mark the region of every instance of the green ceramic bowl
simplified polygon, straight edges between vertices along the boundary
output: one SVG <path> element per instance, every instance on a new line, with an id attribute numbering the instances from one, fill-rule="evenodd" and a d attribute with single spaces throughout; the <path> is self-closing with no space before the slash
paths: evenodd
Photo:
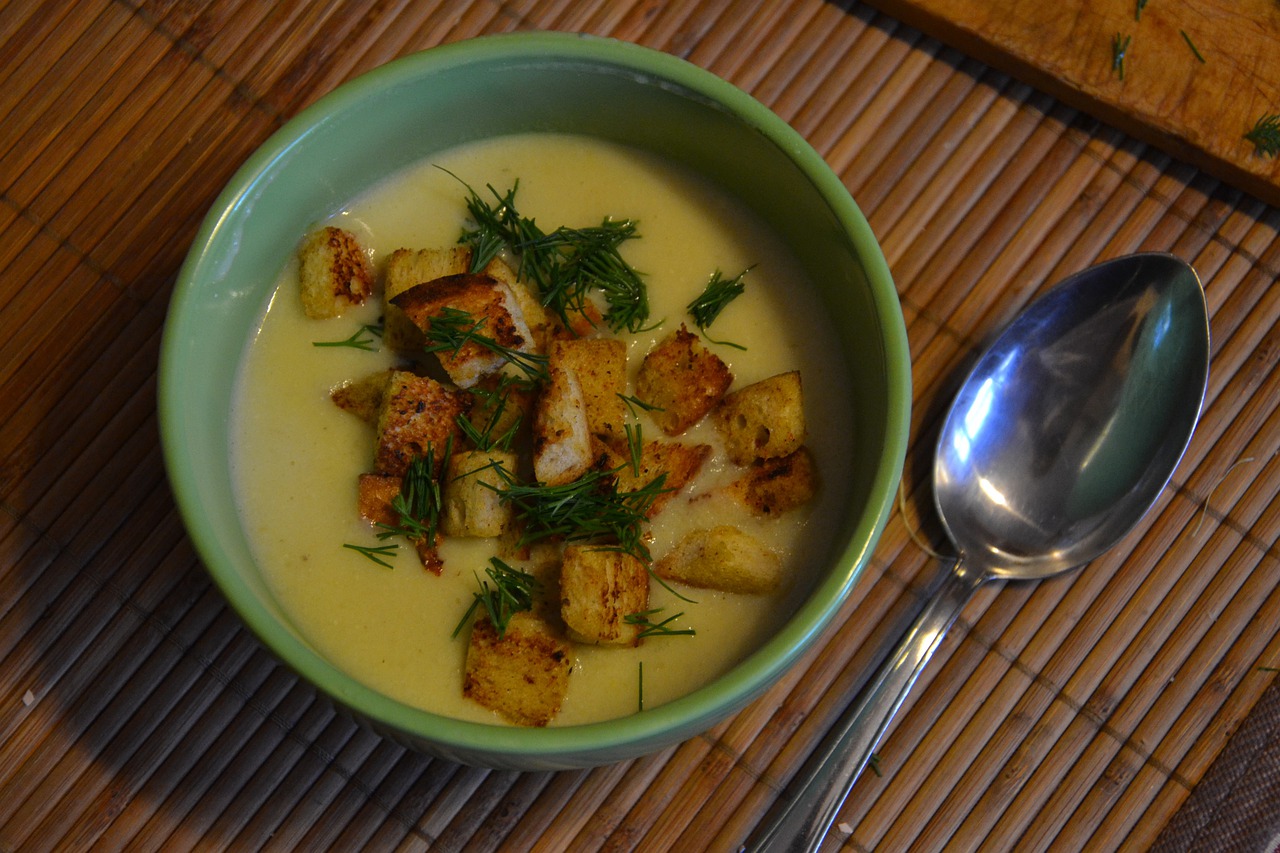
<path id="1" fill-rule="evenodd" d="M 907 444 L 910 397 L 909 355 L 898 297 L 876 238 L 845 188 L 816 152 L 787 124 L 739 89 L 678 58 L 626 43 L 566 34 L 528 33 L 484 38 L 432 49 L 393 62 L 339 88 L 288 123 L 245 163 L 213 206 L 195 241 L 173 293 L 161 355 L 159 405 L 166 464 L 180 510 L 200 556 L 228 600 L 257 636 L 289 666 L 373 728 L 413 748 L 463 763 L 519 769 L 555 769 L 597 765 L 644 755 L 702 733 L 767 690 L 819 635 L 848 595 L 879 537 L 893 503 Z M 712 684 L 667 705 L 607 723 L 533 730 L 463 722 L 416 710 L 366 687 L 325 659 L 289 626 L 255 563 L 238 517 L 229 468 L 229 408 L 238 361 L 264 310 L 265 301 L 288 257 L 279 247 L 294 246 L 319 211 L 333 210 L 395 170 L 466 141 L 531 130 L 582 133 L 645 148 L 690 165 L 739 196 L 780 233 L 807 267 L 840 331 L 843 353 L 853 376 L 857 437 L 851 499 L 837 534 L 836 556 L 811 595 L 781 630 L 758 651 Z"/>

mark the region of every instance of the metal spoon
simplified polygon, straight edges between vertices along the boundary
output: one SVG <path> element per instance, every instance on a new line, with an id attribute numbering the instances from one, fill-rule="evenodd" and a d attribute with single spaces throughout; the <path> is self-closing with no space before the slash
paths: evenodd
<path id="1" fill-rule="evenodd" d="M 1195 270 L 1172 255 L 1152 253 L 1127 256 L 1091 267 L 1064 280 L 1015 319 L 980 358 L 960 390 L 941 430 L 934 460 L 935 506 L 960 557 L 942 570 L 919 617 L 858 704 L 849 709 L 793 783 L 794 792 L 744 848 L 754 851 L 811 851 L 817 847 L 905 697 L 960 612 L 981 584 L 992 579 L 1034 580 L 1050 577 L 1088 562 L 1116 543 L 1140 520 L 1163 489 L 1186 448 L 1200 412 L 1208 379 L 1209 341 L 1206 300 Z"/>

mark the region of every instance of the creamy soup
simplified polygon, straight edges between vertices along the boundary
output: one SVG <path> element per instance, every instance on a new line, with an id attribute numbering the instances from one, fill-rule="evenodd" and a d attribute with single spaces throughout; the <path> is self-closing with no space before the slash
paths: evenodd
<path id="1" fill-rule="evenodd" d="M 767 639 L 803 599 L 830 554 L 837 514 L 846 500 L 852 404 L 833 329 L 796 263 L 773 234 L 725 193 L 654 156 L 584 138 L 533 134 L 473 144 L 433 158 L 388 180 L 316 224 L 335 224 L 357 234 L 378 265 L 395 249 L 452 246 L 467 220 L 461 179 L 487 196 L 486 184 L 504 193 L 518 178 L 517 207 L 543 227 L 598 225 L 605 216 L 635 219 L 641 236 L 623 245 L 623 255 L 644 276 L 657 329 L 629 337 L 628 366 L 631 383 L 647 350 L 682 322 L 696 328 L 685 310 L 717 268 L 728 278 L 751 266 L 744 293 L 727 306 L 709 330 L 710 337 L 747 347 L 707 345 L 732 368 L 735 389 L 794 368 L 803 376 L 809 447 L 817 461 L 822 481 L 814 501 L 777 519 L 758 521 L 727 500 L 699 498 L 737 474 L 718 454 L 653 523 L 651 551 L 657 559 L 688 529 L 726 522 L 739 525 L 783 556 L 789 580 L 773 595 L 743 595 L 679 587 L 687 602 L 655 582 L 650 599 L 660 618 L 683 613 L 671 626 L 694 629 L 694 636 L 652 637 L 633 648 L 578 645 L 569 693 L 553 725 L 577 724 L 635 713 L 650 708 L 680 697 L 724 673 Z M 501 722 L 499 716 L 462 696 L 466 633 L 450 636 L 471 603 L 495 544 L 490 540 L 446 539 L 440 549 L 446 566 L 440 577 L 426 572 L 405 544 L 385 569 L 343 544 L 378 545 L 376 530 L 356 512 L 357 475 L 372 468 L 373 428 L 330 402 L 330 389 L 393 363 L 390 353 L 312 346 L 313 342 L 343 340 L 380 317 L 378 299 L 335 320 L 308 320 L 299 304 L 296 262 L 286 269 L 244 359 L 233 418 L 233 456 L 240 508 L 255 554 L 282 609 L 318 652 L 365 684 L 410 705 L 469 721 Z M 721 446 L 713 426 L 705 420 L 680 439 Z M 641 415 L 645 438 L 662 437 Z"/>

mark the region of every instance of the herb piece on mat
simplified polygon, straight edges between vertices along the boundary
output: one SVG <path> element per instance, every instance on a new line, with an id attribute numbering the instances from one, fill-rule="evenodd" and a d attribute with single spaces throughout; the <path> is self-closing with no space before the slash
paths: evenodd
<path id="1" fill-rule="evenodd" d="M 1205 59 L 1191 39 L 1189 35 L 1183 30 L 1179 30 L 1179 32 L 1185 42 L 1197 60 L 1202 64 L 1206 63 Z"/>
<path id="2" fill-rule="evenodd" d="M 1118 74 L 1119 79 L 1123 82 L 1125 71 L 1124 65 L 1127 51 L 1131 42 L 1132 37 L 1129 35 L 1122 35 L 1118 33 L 1113 37 L 1112 44 L 1112 72 Z"/>
<path id="3" fill-rule="evenodd" d="M 1255 154 L 1259 156 L 1274 156 L 1280 153 L 1280 113 L 1263 115 L 1251 130 L 1244 134 L 1244 138 L 1255 146 Z"/>

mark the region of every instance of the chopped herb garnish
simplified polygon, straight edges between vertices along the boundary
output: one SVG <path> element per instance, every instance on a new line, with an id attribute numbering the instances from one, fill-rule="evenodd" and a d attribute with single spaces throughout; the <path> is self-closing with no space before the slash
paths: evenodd
<path id="1" fill-rule="evenodd" d="M 1148 0 L 1136 0 L 1135 11 L 1135 21 L 1139 21 L 1143 10 L 1147 4 Z"/>
<path id="2" fill-rule="evenodd" d="M 451 635 L 456 638 L 476 610 L 482 606 L 501 639 L 504 635 L 514 613 L 530 610 L 533 605 L 533 598 L 541 589 L 541 583 L 532 575 L 512 567 L 497 557 L 490 557 L 490 566 L 485 569 L 486 574 L 493 584 L 476 576 L 480 591 L 473 594 L 473 601 Z"/>
<path id="3" fill-rule="evenodd" d="M 753 268 L 749 267 L 731 279 L 724 279 L 720 269 L 716 269 L 709 279 L 702 293 L 686 307 L 698 327 L 704 334 L 725 307 L 745 290 L 744 276 Z M 717 341 L 707 337 L 713 343 L 746 350 L 743 346 L 725 341 Z"/>
<path id="4" fill-rule="evenodd" d="M 495 463 L 494 468 L 505 483 L 499 487 L 493 487 L 504 501 L 514 506 L 516 514 L 525 523 L 519 546 L 557 536 L 567 542 L 604 539 L 617 544 L 601 545 L 601 550 L 616 550 L 632 555 L 648 565 L 651 559 L 643 534 L 643 525 L 654 500 L 665 491 L 665 473 L 659 474 L 653 481 L 635 491 L 619 491 L 615 471 L 590 471 L 577 480 L 563 485 L 524 484 L 517 482 L 513 474 Z"/>
<path id="5" fill-rule="evenodd" d="M 1123 36 L 1118 33 L 1114 36 L 1112 43 L 1112 68 L 1113 72 L 1117 73 L 1120 80 L 1124 81 L 1124 64 L 1127 51 L 1131 41 L 1131 36 Z"/>
<path id="6" fill-rule="evenodd" d="M 387 568 L 393 568 L 392 564 L 383 559 L 383 557 L 394 557 L 399 545 L 392 544 L 374 547 L 364 546 L 348 543 L 344 543 L 343 547 L 357 552 L 374 562 Z"/>
<path id="7" fill-rule="evenodd" d="M 1182 37 L 1192 52 L 1195 57 L 1201 64 L 1205 64 L 1206 60 L 1201 54 L 1187 33 L 1183 30 L 1179 30 Z"/>
<path id="8" fill-rule="evenodd" d="M 1263 115 L 1251 130 L 1244 134 L 1244 138 L 1255 145 L 1255 154 L 1259 156 L 1274 156 L 1280 153 L 1280 113 Z"/>
<path id="9" fill-rule="evenodd" d="M 634 396 L 622 394 L 618 394 L 628 408 L 633 417 L 639 417 L 639 411 L 664 411 L 663 407 L 648 403 Z"/>
<path id="10" fill-rule="evenodd" d="M 439 480 L 439 472 L 447 469 L 452 450 L 452 437 L 446 444 L 438 472 L 432 447 L 429 443 L 424 456 L 414 455 L 402 479 L 400 493 L 392 500 L 391 507 L 399 519 L 396 525 L 377 523 L 384 531 L 378 535 L 381 540 L 399 534 L 412 541 L 434 542 L 441 512 L 443 508 L 443 498 Z"/>
<path id="11" fill-rule="evenodd" d="M 466 311 L 446 306 L 441 312 L 431 317 L 427 344 L 423 351 L 430 353 L 442 351 L 456 353 L 467 343 L 472 343 L 504 358 L 531 378 L 540 378 L 546 375 L 547 356 L 522 351 L 502 344 L 482 332 L 487 318 L 482 317 L 478 319 Z"/>
<path id="12" fill-rule="evenodd" d="M 608 306 L 605 319 L 613 331 L 642 332 L 649 317 L 647 290 L 638 272 L 620 254 L 619 245 L 638 236 L 635 221 L 606 219 L 599 226 L 583 228 L 561 227 L 547 234 L 532 219 L 521 215 L 514 204 L 518 181 L 505 193 L 500 193 L 491 185 L 486 186 L 495 201 L 486 203 L 469 185 L 459 179 L 468 192 L 465 204 L 476 227 L 464 231 L 458 241 L 472 246 L 472 271 L 480 270 L 505 249 L 519 258 L 518 274 L 536 286 L 543 304 L 554 311 L 568 327 L 572 327 L 571 314 L 586 315 L 588 293 L 599 290 Z"/>
<path id="13" fill-rule="evenodd" d="M 348 338 L 338 341 L 318 341 L 312 343 L 314 347 L 348 347 L 365 351 L 376 352 L 375 339 L 382 336 L 383 330 L 380 325 L 366 324 L 361 326 Z M 366 338 L 366 334 L 372 336 Z"/>
<path id="14" fill-rule="evenodd" d="M 881 777 L 882 775 L 880 764 L 880 756 L 876 753 L 872 753 L 868 759 L 868 766 L 877 777 Z"/>
<path id="15" fill-rule="evenodd" d="M 496 450 L 509 451 L 522 420 L 522 414 L 517 410 L 512 418 L 507 418 L 507 412 L 511 393 L 517 388 L 529 390 L 532 386 L 531 382 L 506 374 L 502 374 L 495 389 L 476 387 L 469 389 L 482 405 L 481 413 L 486 415 L 482 426 L 478 427 L 465 415 L 457 416 L 456 422 L 464 434 L 481 451 Z M 507 421 L 505 429 L 498 429 Z"/>
<path id="16" fill-rule="evenodd" d="M 639 626 L 641 630 L 638 635 L 639 640 L 656 636 L 692 636 L 696 634 L 695 630 L 691 628 L 679 629 L 670 627 L 670 623 L 684 615 L 681 611 L 659 622 L 653 622 L 651 617 L 659 613 L 663 608 L 656 608 L 648 610 L 624 615 L 624 623 L 631 625 Z"/>

